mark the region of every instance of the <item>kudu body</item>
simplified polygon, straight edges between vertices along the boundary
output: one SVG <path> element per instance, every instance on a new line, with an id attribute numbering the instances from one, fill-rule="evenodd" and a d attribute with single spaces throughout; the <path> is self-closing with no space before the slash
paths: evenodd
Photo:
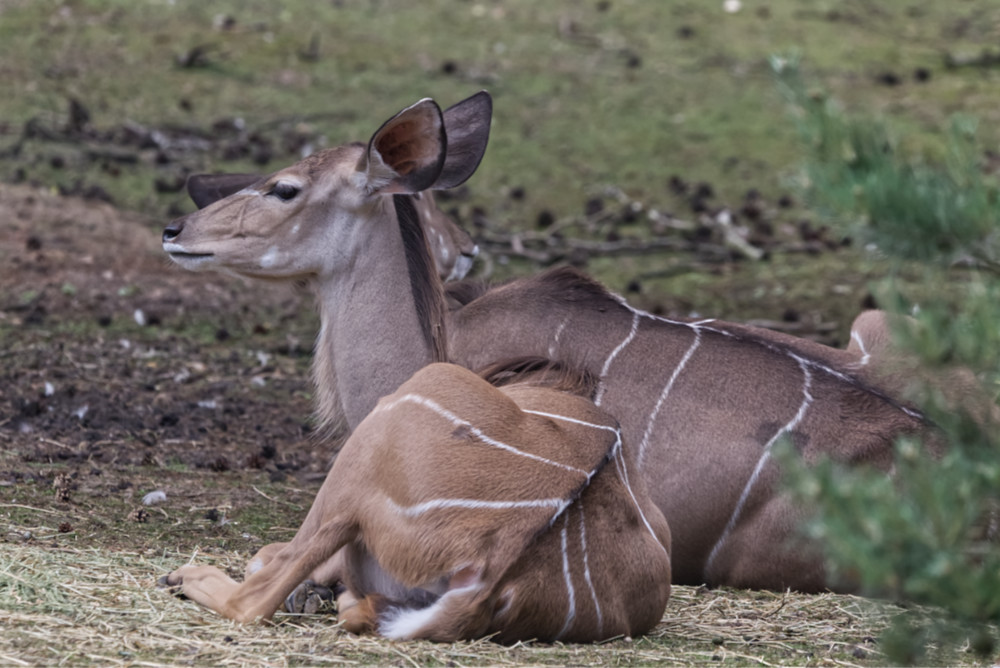
<path id="1" fill-rule="evenodd" d="M 927 428 L 922 416 L 878 387 L 863 368 L 858 350 L 840 350 L 774 332 L 715 320 L 667 319 L 639 311 L 595 282 L 573 270 L 559 269 L 489 289 L 460 284 L 452 293 L 455 302 L 449 323 L 449 352 L 454 362 L 472 367 L 513 354 L 540 355 L 588 370 L 600 379 L 595 401 L 621 422 L 626 448 L 632 448 L 649 490 L 671 527 L 674 583 L 817 591 L 834 585 L 825 579 L 820 546 L 800 538 L 801 510 L 779 490 L 780 468 L 771 456 L 776 443 L 787 438 L 807 462 L 823 456 L 890 469 L 895 437 Z"/>
<path id="2" fill-rule="evenodd" d="M 586 398 L 525 380 L 499 390 L 461 367 L 433 363 L 446 360 L 444 294 L 430 259 L 412 196 L 428 188 L 457 186 L 475 170 L 486 146 L 490 117 L 490 97 L 480 93 L 442 114 L 435 103 L 424 99 L 391 119 L 365 145 L 350 145 L 318 153 L 171 224 L 164 232 L 164 248 L 176 262 L 190 269 L 223 269 L 246 276 L 309 281 L 317 292 L 322 320 L 314 364 L 320 415 L 329 423 L 342 416 L 353 431 L 292 542 L 266 547 L 252 560 L 244 583 L 238 584 L 213 567 L 187 566 L 167 575 L 165 583 L 226 616 L 243 621 L 269 617 L 308 577 L 343 580 L 348 594 L 340 601 L 345 622 L 353 630 L 372 629 L 393 637 L 450 640 L 497 632 L 505 640 L 532 638 L 590 640 L 645 631 L 659 620 L 670 591 L 669 529 L 641 482 L 628 477 L 635 462 L 621 444 L 615 420 Z"/>
<path id="3" fill-rule="evenodd" d="M 503 643 L 529 639 L 585 641 L 645 633 L 660 620 L 670 592 L 669 529 L 640 481 L 629 479 L 632 462 L 623 450 L 615 420 L 582 397 L 552 387 L 517 381 L 498 389 L 462 367 L 432 363 L 379 403 L 347 440 L 297 535 L 240 585 L 212 566 L 185 566 L 166 577 L 166 585 L 180 586 L 188 598 L 241 622 L 270 617 L 301 582 L 341 549 L 345 565 L 341 574 L 349 596 L 340 598 L 340 617 L 347 630 L 374 631 L 391 638 L 448 641 L 494 635 Z"/>

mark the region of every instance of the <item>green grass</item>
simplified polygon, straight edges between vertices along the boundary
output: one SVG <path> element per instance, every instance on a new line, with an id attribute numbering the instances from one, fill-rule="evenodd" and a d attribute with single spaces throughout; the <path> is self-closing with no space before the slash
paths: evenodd
<path id="1" fill-rule="evenodd" d="M 715 2 L 685 1 L 657 3 L 630 1 L 541 4 L 525 0 L 496 3 L 385 0 L 377 3 L 249 2 L 181 3 L 95 1 L 66 4 L 41 0 L 0 10 L 0 53 L 10 93 L 0 104 L 11 135 L 29 118 L 63 118 L 68 96 L 75 96 L 91 109 L 93 125 L 106 128 L 128 120 L 147 125 L 190 124 L 205 128 L 217 118 L 239 116 L 252 128 L 274 119 L 331 115 L 309 123 L 331 143 L 367 138 L 385 117 L 421 96 L 433 96 L 447 105 L 484 86 L 496 97 L 495 125 L 489 154 L 472 186 L 477 200 L 499 211 L 505 187 L 524 186 L 528 198 L 508 213 L 517 223 L 544 207 L 563 213 L 578 211 L 587 189 L 611 183 L 643 201 L 659 200 L 671 173 L 716 183 L 725 199 L 734 200 L 750 185 L 774 195 L 799 157 L 797 138 L 768 70 L 770 53 L 799 52 L 808 76 L 852 105 L 887 111 L 910 126 L 933 136 L 947 115 L 958 110 L 979 115 L 990 129 L 987 143 L 996 137 L 995 71 L 943 70 L 942 53 L 989 47 L 996 37 L 997 8 L 986 1 L 923 7 L 901 3 L 772 2 L 728 15 Z M 155 166 L 145 164 L 120 178 L 121 203 L 141 209 L 156 201 L 147 190 Z M 179 68 L 176 57 L 199 45 L 208 45 L 206 67 Z M 21 165 L 34 177 L 58 180 L 59 175 L 41 163 Z M 904 81 L 899 87 L 880 86 L 873 79 L 890 70 Z M 304 62 L 299 54 L 318 38 L 319 62 Z M 929 82 L 917 85 L 911 74 L 921 66 L 933 72 Z M 222 15 L 235 20 L 228 31 L 215 27 Z M 246 168 L 248 164 L 204 164 L 202 168 Z"/>

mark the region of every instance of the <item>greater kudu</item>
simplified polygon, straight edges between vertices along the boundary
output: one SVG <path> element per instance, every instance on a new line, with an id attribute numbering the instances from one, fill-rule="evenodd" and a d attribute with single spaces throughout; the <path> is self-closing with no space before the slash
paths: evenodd
<path id="1" fill-rule="evenodd" d="M 470 368 L 522 355 L 549 357 L 584 369 L 601 379 L 596 400 L 622 423 L 626 449 L 632 449 L 653 496 L 672 528 L 674 582 L 813 591 L 827 587 L 819 546 L 799 538 L 797 529 L 803 514 L 778 489 L 780 472 L 771 455 L 777 442 L 788 438 L 808 461 L 823 456 L 889 468 L 895 437 L 927 428 L 921 415 L 872 383 L 859 370 L 859 355 L 764 330 L 710 320 L 666 319 L 640 311 L 576 271 L 559 269 L 487 290 L 468 283 L 450 291 L 453 307 L 447 324 L 447 358 Z M 321 414 L 333 419 L 343 414 L 354 427 L 369 406 L 416 370 L 403 340 L 393 364 L 382 364 L 379 384 L 352 383 L 353 406 L 340 404 L 337 395 L 347 380 L 362 373 L 368 354 L 348 355 L 351 345 L 362 346 L 368 330 L 385 341 L 379 356 L 392 353 L 391 338 L 417 339 L 412 318 L 401 326 L 398 304 L 387 307 L 373 289 L 344 309 L 334 287 L 319 286 L 325 317 L 314 363 Z M 204 210 L 222 234 L 238 225 L 235 211 L 254 212 L 253 226 L 267 241 L 248 259 L 251 275 L 277 253 L 293 255 L 311 240 L 297 241 L 282 230 L 307 228 L 340 229 L 337 205 L 304 197 L 282 209 L 260 195 L 283 184 L 281 171 L 250 190 Z M 406 266 L 416 259 L 401 250 L 376 266 L 357 256 L 387 291 L 407 280 Z M 445 112 L 448 138 L 478 136 L 490 125 L 486 107 L 480 116 L 457 104 L 463 113 Z M 365 320 L 352 339 L 332 337 L 327 324 L 352 315 Z M 395 224 L 387 224 L 369 233 L 364 245 L 399 243 Z M 325 179 L 336 178 L 336 166 L 310 164 L 310 173 L 331 172 Z M 238 262 L 216 257 L 215 264 L 242 271 Z M 336 256 L 362 252 L 363 245 L 351 245 Z M 292 177 L 305 169 L 302 163 L 289 169 Z M 418 365 L 428 356 L 416 354 Z"/>
<path id="2" fill-rule="evenodd" d="M 223 269 L 246 276 L 310 281 L 319 297 L 321 324 L 314 365 L 320 414 L 329 422 L 343 416 L 354 433 L 338 457 L 303 526 L 291 542 L 264 547 L 252 561 L 242 586 L 212 567 L 184 567 L 166 577 L 165 584 L 230 617 L 244 621 L 269 616 L 309 576 L 344 580 L 350 596 L 366 598 L 352 608 L 342 601 L 347 623 L 357 631 L 370 626 L 387 635 L 447 640 L 495 632 L 510 640 L 537 637 L 585 640 L 645 631 L 658 620 L 669 593 L 669 530 L 641 482 L 629 481 L 632 453 L 622 450 L 614 420 L 588 400 L 539 385 L 538 377 L 498 391 L 459 367 L 433 364 L 376 407 L 417 371 L 446 358 L 444 293 L 432 266 L 412 195 L 428 188 L 457 186 L 474 171 L 486 146 L 491 111 L 490 98 L 483 92 L 442 113 L 432 100 L 422 100 L 386 122 L 367 143 L 334 148 L 310 157 L 171 224 L 163 233 L 165 251 L 188 270 Z"/>
<path id="3" fill-rule="evenodd" d="M 499 389 L 459 365 L 433 364 L 422 369 L 390 396 L 383 398 L 346 441 L 296 536 L 240 584 L 213 566 L 185 566 L 164 577 L 163 584 L 238 622 L 269 618 L 303 580 L 341 549 L 345 565 L 340 575 L 347 591 L 337 599 L 340 620 L 349 632 L 377 632 L 390 638 L 450 641 L 493 635 L 498 641 L 539 640 L 591 641 L 646 632 L 661 619 L 670 591 L 669 529 L 640 480 L 629 480 L 632 458 L 623 450 L 616 420 L 575 392 L 593 393 L 587 382 L 549 380 L 545 371 L 517 374 Z"/>

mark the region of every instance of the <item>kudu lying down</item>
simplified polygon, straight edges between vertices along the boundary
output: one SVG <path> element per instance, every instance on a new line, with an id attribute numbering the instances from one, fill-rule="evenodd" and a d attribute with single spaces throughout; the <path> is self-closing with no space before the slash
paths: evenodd
<path id="1" fill-rule="evenodd" d="M 667 319 L 642 312 L 578 272 L 561 268 L 490 289 L 464 284 L 449 292 L 455 306 L 449 315 L 439 278 L 428 270 L 430 257 L 411 197 L 400 196 L 456 185 L 473 173 L 486 146 L 491 112 L 488 95 L 481 93 L 440 114 L 429 100 L 406 109 L 384 125 L 367 144 L 330 149 L 280 171 L 173 224 L 164 232 L 164 248 L 183 266 L 194 269 L 220 268 L 249 276 L 311 280 L 319 296 L 322 323 L 314 363 L 319 413 L 328 425 L 340 420 L 354 429 L 377 402 L 430 361 L 452 361 L 471 369 L 519 356 L 550 357 L 599 378 L 596 402 L 622 423 L 625 447 L 632 450 L 651 495 L 672 528 L 674 582 L 813 591 L 829 587 L 822 564 L 821 545 L 797 539 L 803 512 L 779 491 L 780 471 L 771 454 L 776 443 L 788 438 L 807 461 L 823 456 L 890 468 L 895 437 L 927 429 L 922 417 L 859 372 L 859 355 L 768 331 L 711 320 Z M 339 565 L 322 570 L 323 580 L 337 577 Z"/>
<path id="2" fill-rule="evenodd" d="M 268 563 L 238 584 L 214 566 L 185 566 L 163 578 L 167 586 L 179 586 L 185 596 L 239 622 L 270 618 L 296 587 L 338 550 L 344 549 L 346 596 L 340 596 L 340 617 L 348 631 L 374 631 L 391 638 L 448 641 L 494 635 L 503 643 L 529 639 L 585 641 L 645 633 L 661 619 L 670 592 L 669 529 L 640 480 L 631 475 L 634 463 L 623 449 L 616 421 L 577 393 L 589 394 L 594 388 L 569 375 L 552 379 L 552 370 L 506 379 L 499 389 L 461 366 L 435 364 L 425 367 L 390 396 L 383 398 L 346 441 L 295 538 L 280 546 Z"/>

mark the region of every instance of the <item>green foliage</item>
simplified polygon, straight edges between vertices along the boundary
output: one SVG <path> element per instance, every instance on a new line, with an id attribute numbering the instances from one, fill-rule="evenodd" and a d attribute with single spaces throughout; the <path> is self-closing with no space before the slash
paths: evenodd
<path id="1" fill-rule="evenodd" d="M 997 237 L 996 222 L 1000 217 L 1000 200 L 997 181 L 983 173 L 976 139 L 977 121 L 966 116 L 954 117 L 943 137 L 942 158 L 931 162 L 936 152 L 927 147 L 924 155 L 914 154 L 883 120 L 864 118 L 846 121 L 835 102 L 822 93 L 807 93 L 799 77 L 797 66 L 776 62 L 784 93 L 802 112 L 801 126 L 812 155 L 805 177 L 815 204 L 833 217 L 852 219 L 854 230 L 885 253 L 898 259 L 945 265 L 963 259 L 996 270 L 1000 256 L 1000 241 Z"/>
<path id="2" fill-rule="evenodd" d="M 996 183 L 981 172 L 972 120 L 954 120 L 945 147 L 913 149 L 884 121 L 846 116 L 826 95 L 806 93 L 795 66 L 781 62 L 779 82 L 794 105 L 811 152 L 804 181 L 811 199 L 834 219 L 850 227 L 890 261 L 893 274 L 916 263 L 928 285 L 954 288 L 947 293 L 929 291 L 917 305 L 889 278 L 876 288 L 884 308 L 914 315 L 893 333 L 900 356 L 916 362 L 909 394 L 938 428 L 933 444 L 904 439 L 897 443 L 892 474 L 825 461 L 812 468 L 796 467 L 787 450 L 781 460 L 793 470 L 793 489 L 817 510 L 809 531 L 828 545 L 830 570 L 836 578 L 856 584 L 866 593 L 919 605 L 900 615 L 883 639 L 883 649 L 893 663 L 944 662 L 961 645 L 984 658 L 996 653 L 996 626 L 1000 621 L 1000 457 L 988 414 L 997 408 L 988 390 L 997 387 L 1000 343 L 1000 287 L 996 277 L 998 204 Z"/>

